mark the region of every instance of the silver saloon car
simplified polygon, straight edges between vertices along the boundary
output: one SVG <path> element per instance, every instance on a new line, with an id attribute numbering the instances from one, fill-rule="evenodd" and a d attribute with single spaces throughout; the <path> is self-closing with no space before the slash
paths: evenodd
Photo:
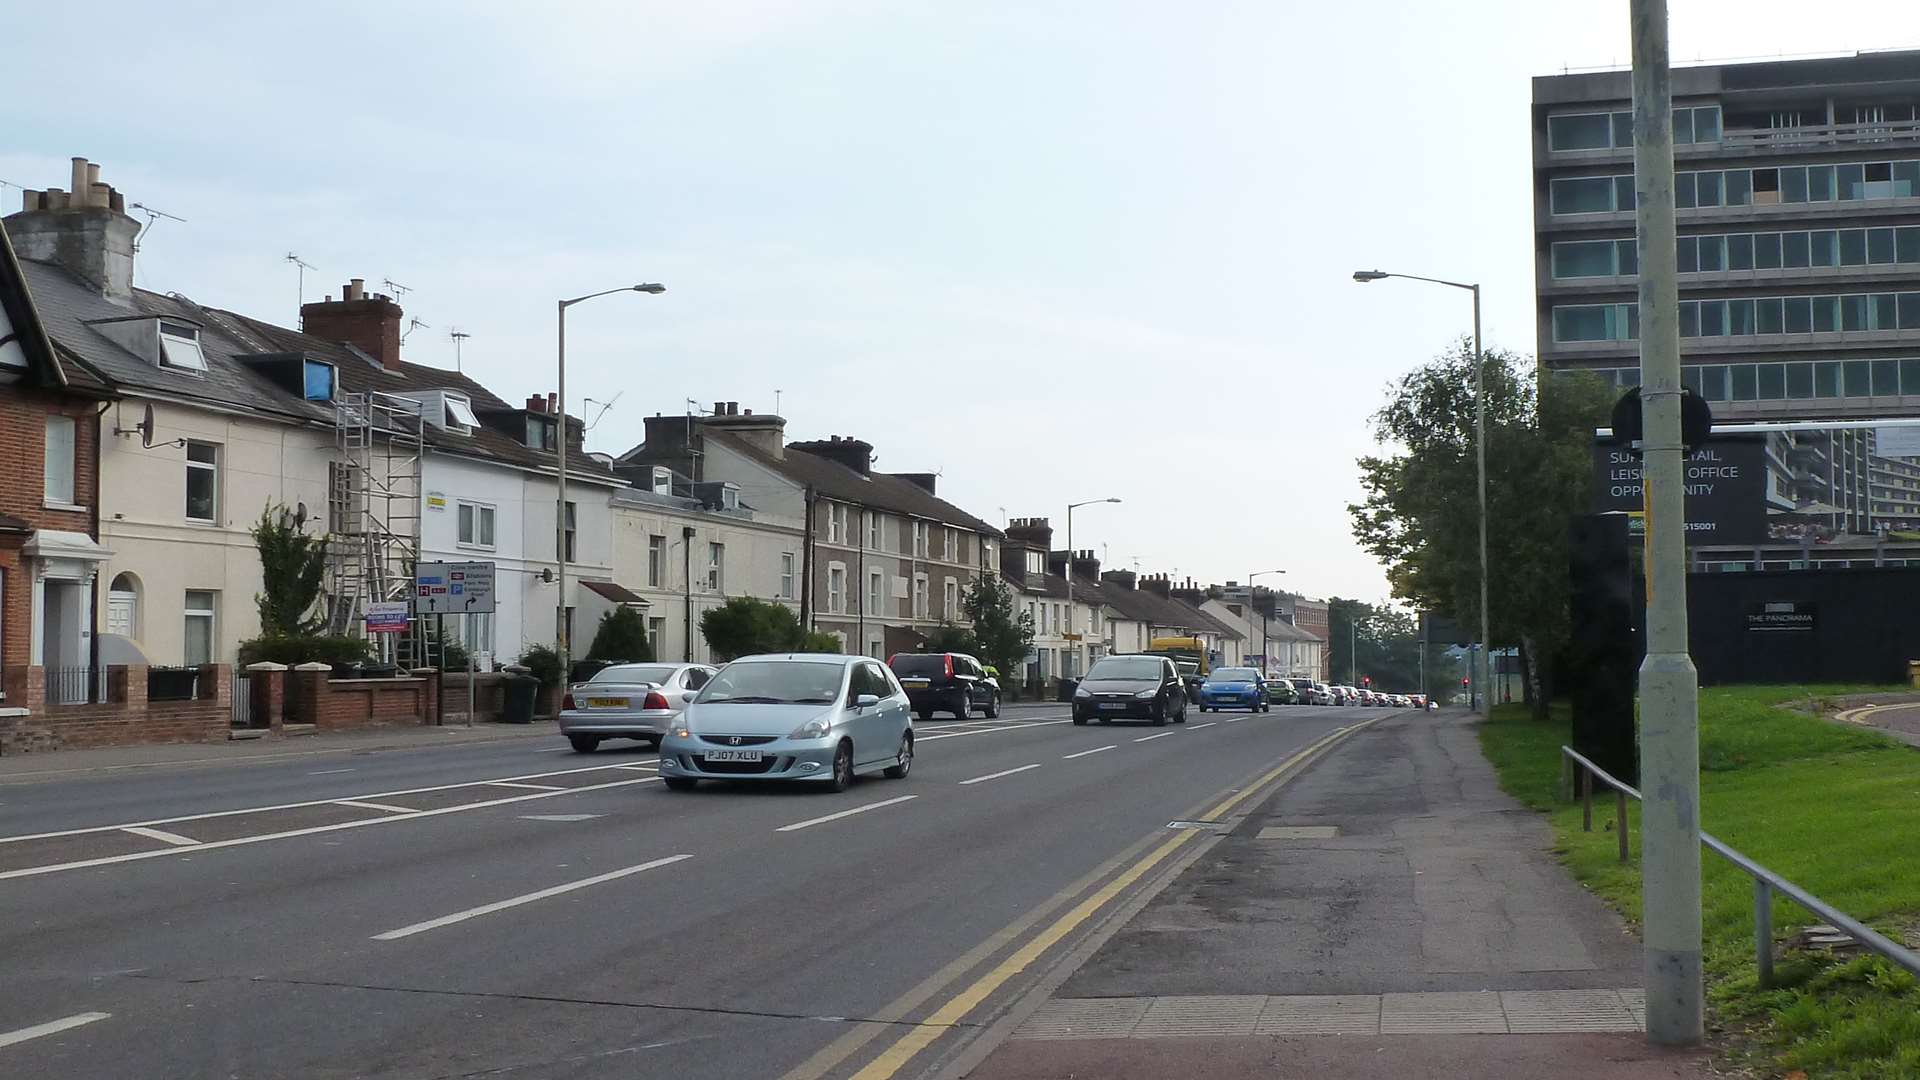
<path id="1" fill-rule="evenodd" d="M 659 769 L 667 788 L 677 791 L 693 790 L 700 780 L 809 780 L 836 792 L 847 789 L 861 772 L 881 771 L 892 779 L 906 778 L 912 765 L 914 738 L 909 699 L 885 664 L 868 657 L 816 654 L 746 656 L 722 667 L 681 715 L 660 745 Z"/>
<path id="2" fill-rule="evenodd" d="M 571 685 L 562 700 L 558 727 L 577 753 L 593 752 L 604 738 L 633 738 L 656 746 L 698 690 L 713 676 L 715 669 L 704 665 L 676 663 L 634 663 L 613 665 L 596 672 L 588 681 Z"/>

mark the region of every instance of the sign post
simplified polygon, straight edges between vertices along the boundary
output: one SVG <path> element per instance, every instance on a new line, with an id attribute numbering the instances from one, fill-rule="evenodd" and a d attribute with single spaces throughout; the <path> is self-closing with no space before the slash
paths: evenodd
<path id="1" fill-rule="evenodd" d="M 491 562 L 417 563 L 415 572 L 414 605 L 416 614 L 433 614 L 436 618 L 436 630 L 442 651 L 440 668 L 444 669 L 444 638 L 443 615 L 450 613 L 466 616 L 492 613 L 495 609 L 495 564 Z M 469 641 L 467 690 L 468 694 L 467 727 L 474 724 L 476 672 L 472 649 Z M 435 677 L 440 680 L 443 675 L 442 669 Z M 436 695 L 443 702 L 443 695 Z"/>

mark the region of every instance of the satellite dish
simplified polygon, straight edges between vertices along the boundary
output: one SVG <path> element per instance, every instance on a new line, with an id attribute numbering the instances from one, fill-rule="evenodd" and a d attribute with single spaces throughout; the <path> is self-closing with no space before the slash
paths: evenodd
<path id="1" fill-rule="evenodd" d="M 151 448 L 153 444 L 153 437 L 155 429 L 155 418 L 152 403 L 147 403 L 144 409 L 142 421 L 135 428 L 142 434 L 143 448 Z"/>
<path id="2" fill-rule="evenodd" d="M 302 501 L 297 503 L 294 513 L 294 520 L 296 528 L 302 528 L 306 522 L 308 514 L 306 504 Z"/>

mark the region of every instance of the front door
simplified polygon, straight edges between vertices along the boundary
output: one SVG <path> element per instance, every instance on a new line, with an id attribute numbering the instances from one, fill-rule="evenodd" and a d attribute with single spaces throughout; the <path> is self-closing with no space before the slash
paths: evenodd
<path id="1" fill-rule="evenodd" d="M 106 632 L 131 640 L 135 623 L 137 596 L 132 591 L 109 591 L 106 619 Z"/>

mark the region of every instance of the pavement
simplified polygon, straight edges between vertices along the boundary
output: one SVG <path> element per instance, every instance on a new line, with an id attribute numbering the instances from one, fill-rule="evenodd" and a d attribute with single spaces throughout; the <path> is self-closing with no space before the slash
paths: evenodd
<path id="1" fill-rule="evenodd" d="M 978 1080 L 1161 1080 L 1166 1077 L 1491 1078 L 1630 1080 L 1710 1076 L 1703 1054 L 1656 1050 L 1645 1043 L 1640 947 L 1619 918 L 1572 880 L 1551 857 L 1551 833 L 1544 821 L 1501 793 L 1480 751 L 1469 713 L 1391 714 L 1353 735 L 1244 815 L 1215 825 L 1202 853 L 1052 987 L 1010 1007 L 1000 1026 L 1009 1037 L 977 1065 L 951 1071 Z"/>
<path id="2" fill-rule="evenodd" d="M 995 721 L 919 723 L 915 769 L 905 780 L 865 779 L 844 793 L 743 784 L 666 792 L 652 753 L 633 743 L 576 755 L 554 734 L 453 744 L 437 733 L 396 748 L 376 738 L 255 759 L 193 746 L 203 761 L 157 753 L 35 756 L 40 768 L 4 777 L 0 794 L 0 1075 L 77 1077 L 716 1078 L 927 1077 L 989 1051 L 1017 1004 L 1038 999 L 1204 849 L 1205 831 L 1168 826 L 1181 819 L 1236 820 L 1273 790 L 1313 778 L 1312 762 L 1383 710 L 1294 707 L 1261 714 L 1195 714 L 1187 725 L 1071 725 L 1060 705 L 1011 706 Z"/>

